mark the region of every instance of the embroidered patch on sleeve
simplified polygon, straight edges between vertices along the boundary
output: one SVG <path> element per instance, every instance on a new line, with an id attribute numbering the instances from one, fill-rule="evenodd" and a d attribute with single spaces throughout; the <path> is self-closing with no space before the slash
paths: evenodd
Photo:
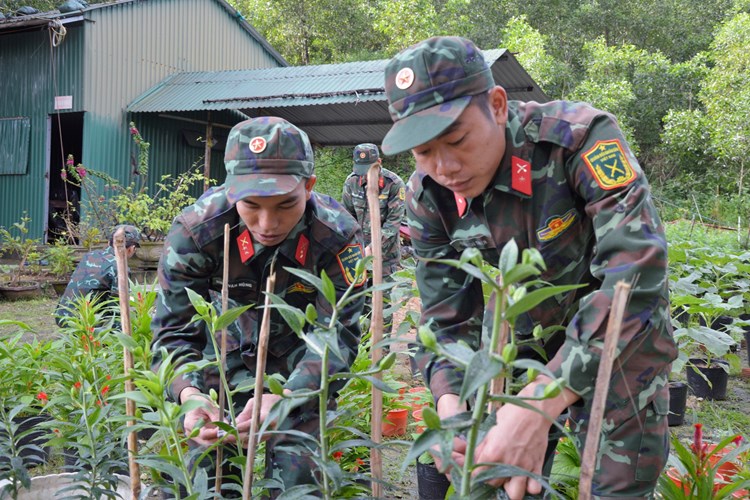
<path id="1" fill-rule="evenodd" d="M 363 250 L 360 244 L 354 245 L 346 245 L 337 255 L 337 259 L 341 269 L 345 281 L 349 286 L 353 283 L 357 286 L 361 286 L 365 281 L 365 275 L 363 274 L 358 282 L 354 283 L 356 276 L 356 265 L 359 260 L 363 258 Z"/>
<path id="2" fill-rule="evenodd" d="M 603 141 L 597 141 L 595 145 L 581 156 L 600 187 L 605 190 L 609 190 L 625 186 L 632 182 L 636 177 L 636 173 L 629 162 L 620 142 L 618 139 Z"/>
<path id="3" fill-rule="evenodd" d="M 405 189 L 406 188 L 403 187 L 399 188 L 398 196 L 401 201 L 404 201 L 405 199 Z"/>
<path id="4" fill-rule="evenodd" d="M 571 209 L 563 215 L 558 217 L 550 217 L 547 221 L 545 227 L 541 228 L 537 230 L 537 235 L 540 242 L 545 242 L 556 238 L 566 230 L 573 223 L 576 218 L 576 213 L 575 209 Z"/>

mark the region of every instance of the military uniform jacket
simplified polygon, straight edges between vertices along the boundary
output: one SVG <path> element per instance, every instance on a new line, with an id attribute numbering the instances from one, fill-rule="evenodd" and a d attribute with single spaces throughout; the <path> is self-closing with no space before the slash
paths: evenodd
<path id="1" fill-rule="evenodd" d="M 356 223 L 334 199 L 314 193 L 308 202 L 304 216 L 281 244 L 271 249 L 253 242 L 234 205 L 228 204 L 223 185 L 209 191 L 176 218 L 165 242 L 165 249 L 159 267 L 159 281 L 161 288 L 153 321 L 155 364 L 159 363 L 158 349 L 163 346 L 169 351 L 180 350 L 181 363 L 203 359 L 204 351 L 212 355 L 212 349 L 204 323 L 191 321 L 195 311 L 185 290 L 189 288 L 211 301 L 210 293 L 221 294 L 223 270 L 223 233 L 226 222 L 231 226 L 228 288 L 230 301 L 237 305 L 254 305 L 240 317 L 227 340 L 228 358 L 235 354 L 241 355 L 240 369 L 254 374 L 256 363 L 256 348 L 262 315 L 266 282 L 274 253 L 276 277 L 275 294 L 303 312 L 309 303 L 316 307 L 319 322 L 328 324 L 333 310 L 312 285 L 288 272 L 285 268 L 303 269 L 317 276 L 324 270 L 335 285 L 337 296 L 341 296 L 354 278 L 354 265 L 363 256 L 361 232 Z M 286 389 L 319 388 L 321 368 L 320 358 L 310 350 L 281 317 L 276 309 L 271 314 L 271 325 L 266 372 L 287 375 Z M 330 373 L 348 369 L 357 353 L 360 331 L 358 321 L 365 300 L 361 299 L 351 303 L 342 310 L 336 325 L 344 361 L 330 355 Z M 176 400 L 181 390 L 189 386 L 206 389 L 202 373 L 195 372 L 173 382 L 170 395 Z"/>
<path id="2" fill-rule="evenodd" d="M 70 315 L 67 308 L 76 297 L 89 294 L 98 295 L 105 300 L 119 295 L 118 288 L 116 259 L 113 247 L 109 246 L 105 249 L 91 251 L 84 255 L 71 277 L 65 291 L 58 301 L 56 312 L 58 325 L 62 327 L 61 318 Z"/>
<path id="3" fill-rule="evenodd" d="M 568 325 L 563 338 L 558 338 L 547 367 L 566 380 L 568 387 L 590 404 L 615 283 L 621 280 L 634 283 L 621 334 L 607 409 L 622 412 L 618 418 L 626 418 L 653 401 L 659 414 L 667 414 L 666 386 L 670 365 L 677 355 L 669 320 L 666 243 L 663 228 L 651 199 L 649 185 L 613 117 L 586 104 L 569 102 L 525 103 L 510 101 L 506 131 L 506 151 L 495 177 L 484 193 L 461 206 L 452 192 L 417 171 L 407 183 L 407 212 L 414 249 L 419 257 L 456 259 L 468 246 L 480 249 L 486 261 L 497 266 L 500 249 L 513 237 L 520 248 L 536 247 L 548 266 L 541 278 L 556 285 L 585 283 L 589 286 L 545 301 L 525 318 L 519 318 L 515 328 L 522 334 L 530 332 L 535 323 Z M 475 349 L 479 344 L 484 305 L 481 283 L 455 268 L 420 261 L 416 269 L 422 304 L 422 322 L 431 324 L 439 342 L 467 341 Z M 422 355 L 423 371 L 437 400 L 444 393 L 459 393 L 463 376 L 449 362 Z"/>
<path id="4" fill-rule="evenodd" d="M 405 187 L 401 178 L 390 170 L 381 167 L 379 191 L 379 197 L 382 238 L 383 273 L 394 273 L 400 261 L 400 244 L 399 229 L 405 214 L 404 202 L 405 198 Z M 371 229 L 366 190 L 366 176 L 358 176 L 352 172 L 345 181 L 342 196 L 342 202 L 347 211 L 355 218 L 362 228 L 364 237 L 365 245 L 371 245 Z"/>

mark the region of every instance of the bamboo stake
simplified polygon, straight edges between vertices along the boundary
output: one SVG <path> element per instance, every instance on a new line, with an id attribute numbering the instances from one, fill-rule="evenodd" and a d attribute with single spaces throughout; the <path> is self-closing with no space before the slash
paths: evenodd
<path id="1" fill-rule="evenodd" d="M 510 331 L 510 326 L 506 319 L 501 322 L 499 339 L 494 354 L 501 355 L 504 348 L 507 343 Z M 504 391 L 504 376 L 501 374 L 492 380 L 490 386 L 490 397 L 493 395 L 501 395 Z M 491 398 L 488 404 L 488 413 L 491 414 L 499 409 L 503 404 L 499 401 L 493 401 Z M 499 306 L 503 311 L 506 307 L 508 302 L 508 291 L 503 289 Z M 502 289 L 503 286 L 502 275 L 497 278 Z"/>
<path id="2" fill-rule="evenodd" d="M 124 230 L 120 228 L 114 236 L 116 262 L 117 266 L 118 286 L 121 327 L 125 335 L 132 337 L 130 315 L 128 269 Z M 136 461 L 136 456 L 138 451 L 137 432 L 132 431 L 128 433 L 128 456 L 131 492 L 131 500 L 137 500 L 141 492 L 141 487 L 139 465 Z M 126 377 L 125 384 L 125 392 L 135 391 L 135 386 L 129 374 L 133 369 L 134 364 L 132 354 L 127 347 L 124 347 L 124 369 Z M 135 426 L 135 401 L 128 397 L 126 404 L 127 427 Z"/>
<path id="3" fill-rule="evenodd" d="M 608 393 L 617 344 L 620 336 L 625 308 L 630 294 L 631 285 L 620 280 L 615 286 L 606 333 L 602 355 L 598 369 L 592 408 L 581 465 L 581 473 L 579 487 L 579 500 L 590 500 L 594 471 L 596 467 L 596 460 L 604 411 Z"/>
<path id="4" fill-rule="evenodd" d="M 379 184 L 380 168 L 379 164 L 373 164 L 367 174 L 367 197 L 371 230 L 371 249 L 373 257 L 373 286 L 377 287 L 382 281 L 382 244 L 379 196 L 378 188 Z M 372 343 L 371 358 L 373 365 L 377 364 L 382 356 L 381 347 L 376 347 L 383 337 L 383 301 L 382 290 L 374 290 L 372 296 L 372 313 L 370 326 Z M 382 439 L 382 415 L 383 411 L 382 392 L 373 385 L 372 390 L 372 409 L 371 432 L 373 442 L 379 444 Z M 382 497 L 382 459 L 379 448 L 372 448 L 371 453 L 372 493 L 373 497 L 378 498 Z M 381 372 L 373 375 L 381 380 Z"/>
<path id="5" fill-rule="evenodd" d="M 211 111 L 207 111 L 206 136 L 206 140 L 204 150 L 204 170 L 203 174 L 205 178 L 204 181 L 204 192 L 208 190 L 210 186 L 211 162 L 211 152 L 213 144 L 213 131 L 212 133 L 213 126 L 211 120 Z"/>
<path id="6" fill-rule="evenodd" d="M 222 314 L 226 313 L 228 306 L 229 252 L 230 232 L 230 228 L 229 224 L 225 224 L 224 229 L 223 264 L 221 304 L 222 306 Z M 215 489 L 215 498 L 220 498 L 223 471 L 222 467 L 223 457 L 223 446 L 218 446 L 216 454 Z M 221 367 L 226 367 L 226 345 L 227 329 L 226 327 L 221 330 L 222 334 L 220 345 L 220 351 L 219 355 L 220 359 Z M 225 390 L 224 383 L 221 383 L 219 387 L 218 399 L 219 413 L 219 418 L 223 420 L 225 412 Z"/>
<path id="7" fill-rule="evenodd" d="M 248 440 L 248 451 L 243 486 L 243 500 L 250 500 L 253 478 L 254 461 L 256 446 L 256 436 L 258 429 L 258 423 L 262 401 L 267 350 L 270 331 L 270 321 L 271 303 L 270 296 L 273 292 L 276 278 L 275 271 L 275 258 L 271 265 L 271 269 L 266 286 L 264 307 L 260 332 L 260 336 L 257 349 L 256 370 L 256 378 L 255 383 L 253 412 Z"/>

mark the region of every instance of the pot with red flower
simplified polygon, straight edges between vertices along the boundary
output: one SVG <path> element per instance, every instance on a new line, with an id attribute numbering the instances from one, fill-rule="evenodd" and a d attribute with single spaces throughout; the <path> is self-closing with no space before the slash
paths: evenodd
<path id="1" fill-rule="evenodd" d="M 703 440 L 703 426 L 699 423 L 694 426 L 693 442 L 687 447 L 675 436 L 672 441 L 674 454 L 679 460 L 679 464 L 666 470 L 660 478 L 657 492 L 660 497 L 674 499 L 710 498 L 714 499 L 735 498 L 750 487 L 750 479 L 735 474 L 732 466 L 721 467 L 725 464 L 747 456 L 750 447 L 737 436 L 728 437 L 716 444 L 708 443 Z"/>

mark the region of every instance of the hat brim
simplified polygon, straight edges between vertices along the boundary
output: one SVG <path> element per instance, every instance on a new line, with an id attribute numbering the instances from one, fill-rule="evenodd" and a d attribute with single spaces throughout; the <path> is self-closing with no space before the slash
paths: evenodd
<path id="1" fill-rule="evenodd" d="M 442 134 L 449 126 L 453 124 L 463 112 L 471 101 L 472 95 L 457 98 L 417 112 L 395 122 L 384 138 L 381 147 L 385 154 L 392 155 L 406 151 L 428 142 Z"/>
<path id="2" fill-rule="evenodd" d="M 227 175 L 225 183 L 227 187 L 226 192 L 227 199 L 231 204 L 235 204 L 243 199 L 254 196 L 261 197 L 275 196 L 287 194 L 296 188 L 304 178 L 298 175 L 244 174 L 246 175 Z"/>
<path id="3" fill-rule="evenodd" d="M 359 176 L 361 176 L 366 175 L 372 165 L 373 165 L 378 162 L 373 162 L 375 163 L 370 163 L 364 164 L 354 163 L 353 166 L 353 173 Z"/>

